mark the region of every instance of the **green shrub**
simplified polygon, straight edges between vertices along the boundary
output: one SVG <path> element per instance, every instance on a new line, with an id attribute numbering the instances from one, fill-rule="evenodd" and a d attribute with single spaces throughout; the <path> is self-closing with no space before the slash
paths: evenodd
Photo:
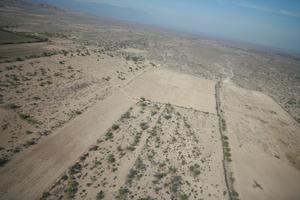
<path id="1" fill-rule="evenodd" d="M 113 154 L 109 154 L 107 158 L 108 162 L 110 163 L 114 163 L 116 161 L 114 155 Z"/>
<path id="2" fill-rule="evenodd" d="M 104 199 L 104 193 L 101 189 L 101 191 L 97 193 L 96 198 L 96 200 L 100 200 Z"/>

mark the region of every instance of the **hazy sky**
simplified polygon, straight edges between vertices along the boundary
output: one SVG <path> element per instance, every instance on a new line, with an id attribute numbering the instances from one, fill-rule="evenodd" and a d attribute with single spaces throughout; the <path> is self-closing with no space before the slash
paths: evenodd
<path id="1" fill-rule="evenodd" d="M 153 16 L 160 25 L 171 27 L 182 30 L 203 33 L 221 37 L 260 44 L 270 46 L 280 47 L 286 49 L 295 50 L 300 52 L 300 0 L 77 0 L 80 1 L 89 1 L 105 3 L 142 10 Z"/>

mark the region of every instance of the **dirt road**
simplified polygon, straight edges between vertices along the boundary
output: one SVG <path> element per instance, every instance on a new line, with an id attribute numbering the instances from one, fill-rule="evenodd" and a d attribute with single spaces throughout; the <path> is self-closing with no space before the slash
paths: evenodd
<path id="1" fill-rule="evenodd" d="M 96 105 L 86 112 L 67 124 L 61 129 L 27 151 L 20 154 L 13 160 L 0 170 L 0 199 L 36 199 L 67 169 L 78 157 L 81 153 L 88 149 L 88 147 L 95 143 L 97 138 L 102 134 L 133 104 L 124 94 L 117 90 L 114 94 Z"/>

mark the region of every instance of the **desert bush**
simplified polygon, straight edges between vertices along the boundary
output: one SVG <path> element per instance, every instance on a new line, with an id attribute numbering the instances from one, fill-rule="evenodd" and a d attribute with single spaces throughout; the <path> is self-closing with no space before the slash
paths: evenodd
<path id="1" fill-rule="evenodd" d="M 171 115 L 164 115 L 164 118 L 168 120 L 171 118 Z"/>
<path id="2" fill-rule="evenodd" d="M 68 184 L 66 189 L 65 191 L 70 199 L 73 199 L 74 198 L 76 193 L 77 193 L 78 189 L 78 184 L 79 186 L 78 182 L 77 182 L 73 180 L 71 180 Z"/>
<path id="3" fill-rule="evenodd" d="M 29 139 L 31 140 L 26 141 L 26 146 L 30 146 L 36 144 L 35 140 L 33 139 Z"/>
<path id="4" fill-rule="evenodd" d="M 9 160 L 7 160 L 9 159 L 5 157 L 1 157 L 0 160 L 0 167 L 4 166 Z"/>
<path id="5" fill-rule="evenodd" d="M 16 61 L 23 61 L 24 59 L 20 57 L 16 58 Z"/>
<path id="6" fill-rule="evenodd" d="M 177 193 L 179 190 L 182 183 L 182 177 L 180 176 L 174 176 L 176 177 L 172 177 L 171 182 L 170 189 L 172 193 Z"/>
<path id="7" fill-rule="evenodd" d="M 16 109 L 21 107 L 13 103 L 9 103 L 8 105 L 7 103 L 7 107 L 11 109 Z"/>
<path id="8" fill-rule="evenodd" d="M 145 130 L 149 128 L 149 126 L 146 122 L 142 122 L 141 124 L 140 122 L 140 126 L 142 130 Z"/>
<path id="9" fill-rule="evenodd" d="M 114 163 L 116 161 L 114 155 L 113 154 L 109 154 L 107 158 L 108 162 L 110 163 Z"/>
<path id="10" fill-rule="evenodd" d="M 124 118 L 129 119 L 130 117 L 130 112 L 127 111 L 126 113 L 122 115 L 122 119 L 126 119 Z"/>
<path id="11" fill-rule="evenodd" d="M 113 130 L 115 130 L 119 129 L 119 125 L 118 124 L 114 124 L 112 127 Z"/>
<path id="12" fill-rule="evenodd" d="M 109 131 L 109 133 L 108 131 L 105 135 L 105 140 L 109 140 L 113 138 L 113 133 Z"/>
<path id="13" fill-rule="evenodd" d="M 121 187 L 118 192 L 117 199 L 126 199 L 129 192 L 130 191 L 126 188 Z"/>
<path id="14" fill-rule="evenodd" d="M 191 166 L 190 165 L 189 169 L 194 177 L 198 176 L 200 173 L 200 168 L 199 170 L 200 166 L 197 164 L 195 164 Z"/>
<path id="15" fill-rule="evenodd" d="M 75 164 L 71 167 L 70 167 L 69 171 L 70 175 L 73 175 L 81 172 L 82 169 L 82 165 L 81 164 L 77 162 L 76 164 Z"/>
<path id="16" fill-rule="evenodd" d="M 188 200 L 189 198 L 189 196 L 185 194 L 181 194 L 179 198 L 181 200 Z"/>
<path id="17" fill-rule="evenodd" d="M 97 193 L 96 198 L 96 200 L 100 200 L 104 199 L 104 193 L 101 189 L 101 191 Z"/>

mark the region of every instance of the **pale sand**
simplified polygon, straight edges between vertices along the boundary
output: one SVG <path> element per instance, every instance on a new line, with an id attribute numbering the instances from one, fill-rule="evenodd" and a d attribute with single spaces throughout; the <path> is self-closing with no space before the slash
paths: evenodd
<path id="1" fill-rule="evenodd" d="M 223 105 L 222 108 L 225 114 L 225 118 L 229 140 L 229 146 L 232 151 L 232 169 L 235 180 L 234 185 L 242 200 L 251 200 L 255 199 L 260 200 L 279 200 L 286 199 L 293 200 L 300 199 L 300 192 L 299 188 L 300 182 L 300 170 L 296 169 L 299 167 L 300 137 L 300 128 L 296 121 L 269 97 L 259 92 L 243 89 L 236 86 L 232 83 L 223 84 L 221 95 Z"/>
<path id="2" fill-rule="evenodd" d="M 32 148 L 20 154 L 3 168 L 0 169 L 0 193 L 1 199 L 34 199 L 39 198 L 42 193 L 76 160 L 81 153 L 88 149 L 88 147 L 95 143 L 97 138 L 107 130 L 111 125 L 115 121 L 132 105 L 132 101 L 127 99 L 122 93 L 118 92 L 103 101 L 97 104 L 89 110 L 64 126 L 64 127 L 48 137 Z"/>
<path id="3" fill-rule="evenodd" d="M 216 114 L 215 101 L 215 85 L 214 81 L 207 80 L 188 75 L 170 70 L 157 69 L 144 74 L 129 84 L 125 89 L 131 96 L 138 97 L 145 97 L 145 98 L 155 102 L 167 103 L 188 108 L 193 108 L 200 111 Z"/>

